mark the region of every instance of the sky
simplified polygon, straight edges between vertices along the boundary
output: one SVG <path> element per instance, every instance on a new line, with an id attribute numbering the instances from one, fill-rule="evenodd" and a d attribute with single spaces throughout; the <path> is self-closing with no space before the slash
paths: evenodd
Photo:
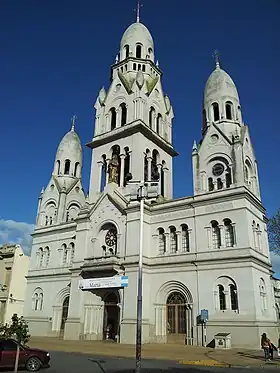
<path id="1" fill-rule="evenodd" d="M 136 0 L 105 0 L 101 1 L 83 0 L 49 0 L 45 2 L 36 0 L 2 0 L 0 18 L 1 47 L 0 58 L 1 145 L 0 152 L 2 175 L 0 186 L 0 243 L 8 241 L 22 244 L 26 250 L 30 245 L 30 236 L 35 220 L 40 189 L 47 184 L 51 175 L 56 149 L 62 137 L 70 128 L 72 114 L 77 115 L 76 128 L 83 145 L 92 139 L 94 127 L 94 111 L 92 106 L 102 86 L 109 87 L 110 69 L 119 50 L 119 44 L 124 31 L 135 19 Z M 223 0 L 142 0 L 141 20 L 149 29 L 154 39 L 156 56 L 163 71 L 163 89 L 170 98 L 174 110 L 173 133 L 174 146 L 180 155 L 174 159 L 174 197 L 192 195 L 191 149 L 194 139 L 201 140 L 202 100 L 205 82 L 214 68 L 213 51 L 219 49 L 221 66 L 229 73 L 236 84 L 239 93 L 244 121 L 248 124 L 258 163 L 262 199 L 268 216 L 272 216 L 280 206 L 279 195 L 280 186 L 279 159 L 279 115 L 280 49 L 279 0 L 237 0 L 233 3 Z M 84 146 L 83 188 L 88 192 L 91 150 Z M 280 275 L 280 258 L 273 256 L 274 267 Z"/>

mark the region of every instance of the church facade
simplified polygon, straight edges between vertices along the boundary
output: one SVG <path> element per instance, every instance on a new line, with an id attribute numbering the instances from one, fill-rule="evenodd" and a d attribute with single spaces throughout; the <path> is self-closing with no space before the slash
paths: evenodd
<path id="1" fill-rule="evenodd" d="M 162 73 L 156 61 L 153 39 L 148 29 L 138 20 L 123 33 L 120 45 L 120 51 L 111 70 L 111 83 L 108 90 L 101 88 L 95 104 L 96 115 L 94 136 L 88 145 L 92 151 L 89 195 L 85 194 L 82 184 L 82 146 L 75 129 L 75 123 L 59 144 L 50 181 L 40 194 L 29 269 L 24 313 L 33 336 L 54 336 L 75 340 L 99 340 L 111 338 L 123 343 L 135 344 L 136 335 L 136 301 L 139 254 L 140 212 L 139 202 L 133 198 L 137 193 L 137 182 L 143 181 L 149 190 L 157 190 L 144 202 L 143 248 L 143 343 L 183 343 L 198 345 L 203 344 L 199 315 L 203 309 L 208 310 L 206 344 L 211 343 L 216 333 L 230 333 L 233 347 L 259 348 L 260 334 L 266 332 L 273 340 L 278 334 L 274 294 L 271 279 L 272 272 L 267 237 L 265 211 L 261 201 L 257 165 L 248 127 L 243 121 L 238 92 L 233 80 L 220 66 L 218 61 L 206 84 L 204 92 L 202 138 L 198 143 L 194 142 L 192 153 L 194 195 L 174 200 L 172 188 L 173 181 L 172 162 L 177 153 L 172 144 L 172 130 L 173 110 L 170 100 L 162 89 Z M 128 285 L 101 286 L 102 279 L 110 277 L 117 279 L 128 278 Z M 86 281 L 93 284 L 86 289 L 80 285 Z"/>

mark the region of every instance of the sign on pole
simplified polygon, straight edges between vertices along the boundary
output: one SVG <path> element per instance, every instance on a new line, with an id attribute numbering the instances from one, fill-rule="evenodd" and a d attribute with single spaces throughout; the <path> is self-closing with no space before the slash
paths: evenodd
<path id="1" fill-rule="evenodd" d="M 202 323 L 203 322 L 207 322 L 208 320 L 209 313 L 207 309 L 202 309 L 201 311 L 201 315 L 200 315 Z"/>
<path id="2" fill-rule="evenodd" d="M 127 287 L 128 285 L 128 276 L 112 276 L 114 277 L 95 278 L 87 279 L 83 279 L 79 281 L 79 289 L 84 290 L 97 289 L 110 288 L 114 288 Z"/>

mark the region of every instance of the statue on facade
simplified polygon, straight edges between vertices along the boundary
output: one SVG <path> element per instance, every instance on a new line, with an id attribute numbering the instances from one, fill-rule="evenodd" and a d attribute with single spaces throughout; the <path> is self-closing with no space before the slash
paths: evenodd
<path id="1" fill-rule="evenodd" d="M 109 183 L 112 182 L 114 182 L 118 184 L 119 172 L 119 161 L 118 156 L 117 154 L 113 154 L 112 158 L 109 163 L 109 171 L 108 169 L 109 175 Z"/>

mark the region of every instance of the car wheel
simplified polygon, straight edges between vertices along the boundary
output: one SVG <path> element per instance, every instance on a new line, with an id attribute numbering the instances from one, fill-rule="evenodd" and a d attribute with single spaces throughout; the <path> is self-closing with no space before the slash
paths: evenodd
<path id="1" fill-rule="evenodd" d="M 28 359 L 26 363 L 26 367 L 27 371 L 31 372 L 35 372 L 39 370 L 41 367 L 41 362 L 39 358 L 35 357 L 32 357 Z"/>

